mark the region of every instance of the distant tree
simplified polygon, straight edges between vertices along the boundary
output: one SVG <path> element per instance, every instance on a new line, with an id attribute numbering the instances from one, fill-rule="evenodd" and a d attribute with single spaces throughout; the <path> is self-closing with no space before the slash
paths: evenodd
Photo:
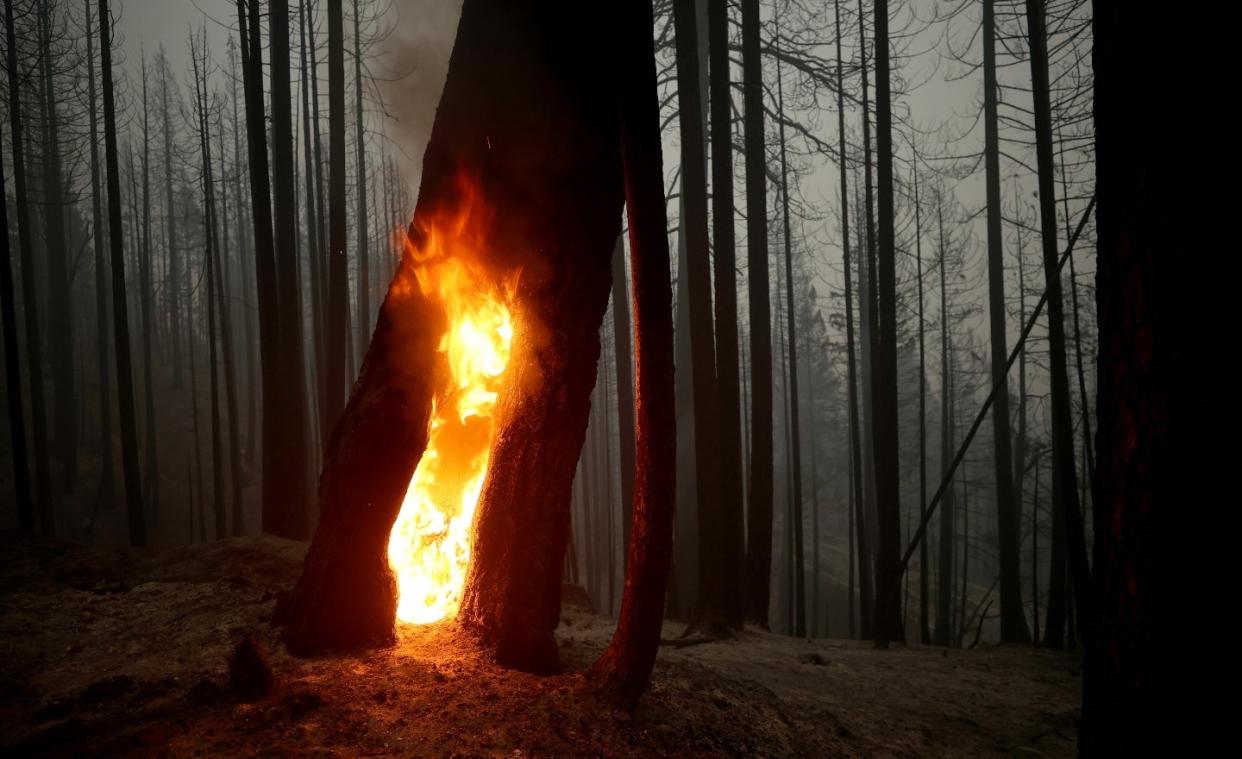
<path id="1" fill-rule="evenodd" d="M 325 386 L 325 408 L 323 432 L 325 439 L 330 436 L 343 407 L 346 393 L 346 348 L 350 338 L 347 326 L 349 316 L 346 244 L 346 166 L 344 53 L 342 0 L 327 0 L 328 51 L 328 89 L 329 151 L 327 287 Z"/>
<path id="2" fill-rule="evenodd" d="M 138 457 L 130 341 L 126 287 L 121 200 L 111 53 L 111 19 L 108 0 L 99 0 L 101 70 L 104 110 L 105 155 L 107 177 L 112 284 L 113 317 L 117 358 L 117 378 L 123 471 L 130 543 L 134 546 L 145 546 L 147 540 Z"/>

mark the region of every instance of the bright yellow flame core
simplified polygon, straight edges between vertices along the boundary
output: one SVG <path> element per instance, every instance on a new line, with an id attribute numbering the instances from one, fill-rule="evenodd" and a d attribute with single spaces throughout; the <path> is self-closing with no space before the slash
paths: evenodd
<path id="1" fill-rule="evenodd" d="M 414 624 L 432 623 L 457 612 L 470 559 L 473 516 L 487 471 L 493 428 L 493 413 L 504 371 L 509 361 L 513 331 L 510 313 L 503 296 L 457 256 L 419 265 L 414 269 L 422 294 L 441 302 L 448 326 L 438 346 L 450 371 L 434 400 L 428 445 L 411 481 L 390 536 L 387 556 L 398 583 L 397 619 Z M 428 251 L 414 254 L 415 260 L 427 258 Z M 435 249 L 437 241 L 434 235 L 428 242 Z"/>

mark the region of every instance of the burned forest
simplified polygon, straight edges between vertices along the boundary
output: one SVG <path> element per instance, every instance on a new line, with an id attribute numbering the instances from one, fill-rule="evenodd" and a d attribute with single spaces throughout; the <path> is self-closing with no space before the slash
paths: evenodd
<path id="1" fill-rule="evenodd" d="M 1208 751 L 1203 619 L 1222 599 L 1199 600 L 1210 576 L 1201 511 L 1225 499 L 1218 325 L 1226 325 L 1208 192 L 1186 115 L 1225 67 L 1181 55 L 1205 21 L 1149 0 L 759 0 L 3 0 L 0 87 L 0 311 L 4 364 L 0 451 L 0 753 L 16 756 L 763 756 L 767 757 L 1192 756 Z"/>

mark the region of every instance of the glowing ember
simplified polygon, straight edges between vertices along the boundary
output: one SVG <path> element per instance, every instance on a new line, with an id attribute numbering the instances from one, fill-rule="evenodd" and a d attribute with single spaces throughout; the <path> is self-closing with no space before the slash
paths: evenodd
<path id="1" fill-rule="evenodd" d="M 487 470 L 493 429 L 492 416 L 504 371 L 509 361 L 513 330 L 506 298 L 472 261 L 478 260 L 471 239 L 470 202 L 457 217 L 427 229 L 421 251 L 408 246 L 406 251 L 415 263 L 414 272 L 420 292 L 443 306 L 447 327 L 438 345 L 449 371 L 434 400 L 428 445 L 411 481 L 390 537 L 387 556 L 398 583 L 397 619 L 418 624 L 434 622 L 457 612 L 470 558 L 473 516 Z"/>

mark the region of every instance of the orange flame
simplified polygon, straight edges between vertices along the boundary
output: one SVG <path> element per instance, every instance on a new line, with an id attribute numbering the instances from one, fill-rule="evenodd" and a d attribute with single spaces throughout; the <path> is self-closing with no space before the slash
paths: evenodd
<path id="1" fill-rule="evenodd" d="M 492 440 L 494 408 L 510 356 L 514 328 L 508 304 L 510 288 L 498 286 L 481 265 L 480 197 L 470 182 L 463 182 L 460 209 L 454 214 L 433 214 L 431 221 L 416 220 L 423 237 L 419 248 L 408 242 L 404 247 L 421 294 L 442 306 L 446 327 L 438 346 L 448 370 L 434 398 L 428 446 L 414 474 L 389 538 L 388 559 L 398 583 L 398 620 L 425 625 L 457 612 L 470 559 L 474 512 L 486 475 Z"/>

